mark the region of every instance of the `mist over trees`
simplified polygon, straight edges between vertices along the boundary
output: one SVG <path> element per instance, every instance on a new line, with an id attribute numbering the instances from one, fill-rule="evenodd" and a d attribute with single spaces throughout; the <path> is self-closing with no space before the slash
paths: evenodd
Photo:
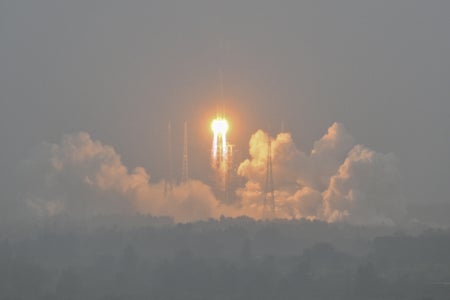
<path id="1" fill-rule="evenodd" d="M 448 299 L 450 294 L 450 231 L 446 229 L 404 228 L 388 226 L 356 226 L 343 223 L 327 223 L 318 221 L 292 220 L 256 221 L 247 217 L 229 218 L 184 224 L 172 222 L 169 218 L 139 215 L 126 217 L 117 215 L 80 220 L 60 217 L 46 220 L 33 226 L 11 231 L 5 227 L 1 231 L 0 254 L 0 299 Z"/>

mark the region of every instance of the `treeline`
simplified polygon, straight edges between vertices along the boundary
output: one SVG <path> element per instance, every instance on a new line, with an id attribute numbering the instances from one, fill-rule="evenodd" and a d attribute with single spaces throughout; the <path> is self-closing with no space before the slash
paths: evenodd
<path id="1" fill-rule="evenodd" d="M 0 299 L 208 299 L 428 299 L 450 299 L 450 232 L 446 230 L 427 230 L 417 234 L 407 233 L 396 228 L 388 227 L 373 228 L 305 221 L 288 221 L 258 222 L 247 218 L 229 219 L 216 220 L 188 224 L 158 223 L 124 228 L 112 227 L 97 227 L 87 230 L 84 226 L 64 227 L 43 226 L 27 237 L 10 237 L 0 242 Z"/>

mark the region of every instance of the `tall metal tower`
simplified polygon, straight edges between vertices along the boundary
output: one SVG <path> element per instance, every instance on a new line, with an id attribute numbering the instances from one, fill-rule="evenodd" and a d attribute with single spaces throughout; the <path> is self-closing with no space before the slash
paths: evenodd
<path id="1" fill-rule="evenodd" d="M 173 171 L 172 150 L 172 132 L 171 123 L 169 120 L 168 127 L 168 142 L 167 171 L 165 183 L 164 192 L 166 196 L 173 190 Z"/>
<path id="2" fill-rule="evenodd" d="M 266 213 L 268 210 L 268 206 L 270 206 L 270 214 L 271 212 L 270 218 L 274 218 L 275 216 L 275 211 L 274 188 L 273 178 L 272 163 L 272 153 L 271 140 L 269 136 L 268 143 L 267 161 L 266 174 L 266 180 L 264 192 L 264 212 Z"/>
<path id="3" fill-rule="evenodd" d="M 187 126 L 187 122 L 185 122 L 184 125 L 184 142 L 183 151 L 182 170 L 181 183 L 185 183 L 188 182 L 189 178 L 188 161 L 188 143 Z"/>

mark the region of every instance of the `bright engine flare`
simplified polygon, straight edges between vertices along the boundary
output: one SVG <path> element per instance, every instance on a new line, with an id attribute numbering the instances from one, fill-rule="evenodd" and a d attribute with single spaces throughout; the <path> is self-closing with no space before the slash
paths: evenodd
<path id="1" fill-rule="evenodd" d="M 213 164 L 217 163 L 217 159 L 226 160 L 228 148 L 226 135 L 229 128 L 229 125 L 227 120 L 223 118 L 217 118 L 212 121 L 211 126 L 213 133 L 213 139 L 212 152 Z M 220 139 L 220 144 L 218 143 Z"/>
<path id="2" fill-rule="evenodd" d="M 215 175 L 216 185 L 218 190 L 223 193 L 227 190 L 231 167 L 232 159 L 232 150 L 231 146 L 227 143 L 227 133 L 229 129 L 229 123 L 224 117 L 218 117 L 212 121 L 211 125 L 211 129 L 213 133 L 213 137 L 211 153 L 211 165 Z"/>
<path id="3" fill-rule="evenodd" d="M 211 125 L 211 127 L 214 133 L 225 135 L 228 130 L 229 126 L 227 120 L 222 118 L 218 118 L 214 119 Z"/>

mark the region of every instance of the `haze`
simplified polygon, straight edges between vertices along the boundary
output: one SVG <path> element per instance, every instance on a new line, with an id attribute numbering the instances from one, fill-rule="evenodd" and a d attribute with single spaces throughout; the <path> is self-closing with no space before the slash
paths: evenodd
<path id="1" fill-rule="evenodd" d="M 175 1 L 111 0 L 0 0 L 0 299 L 426 299 L 450 299 L 450 137 L 450 1 L 391 0 L 221 1 L 179 0 Z M 268 217 L 265 199 L 269 143 L 273 160 L 274 214 Z M 167 192 L 168 158 L 168 126 L 171 122 L 174 186 Z M 227 133 L 213 138 L 210 124 L 215 117 L 228 119 Z M 189 171 L 181 181 L 185 121 L 188 135 Z M 213 176 L 221 178 L 219 192 Z"/>
<path id="2" fill-rule="evenodd" d="M 335 121 L 342 122 L 359 142 L 382 152 L 393 152 L 399 157 L 408 201 L 423 202 L 448 202 L 450 172 L 449 101 L 449 20 L 446 13 L 450 7 L 446 1 L 289 1 L 282 2 L 260 1 L 75 1 L 5 1 L 0 2 L 0 88 L 1 92 L 0 135 L 2 150 L 0 156 L 3 202 L 14 196 L 18 186 L 12 176 L 19 160 L 25 157 L 30 148 L 44 141 L 57 142 L 63 134 L 82 130 L 114 146 L 128 166 L 145 166 L 156 179 L 164 176 L 165 162 L 158 159 L 165 150 L 164 137 L 168 120 L 172 121 L 181 142 L 183 120 L 191 124 L 192 174 L 201 178 L 208 163 L 203 160 L 209 140 L 208 123 L 219 105 L 224 106 L 232 121 L 231 139 L 245 151 L 251 133 L 260 128 L 276 130 L 284 122 L 300 148 L 309 151 L 313 142 Z M 224 99 L 220 99 L 220 69 L 223 73 Z"/>

